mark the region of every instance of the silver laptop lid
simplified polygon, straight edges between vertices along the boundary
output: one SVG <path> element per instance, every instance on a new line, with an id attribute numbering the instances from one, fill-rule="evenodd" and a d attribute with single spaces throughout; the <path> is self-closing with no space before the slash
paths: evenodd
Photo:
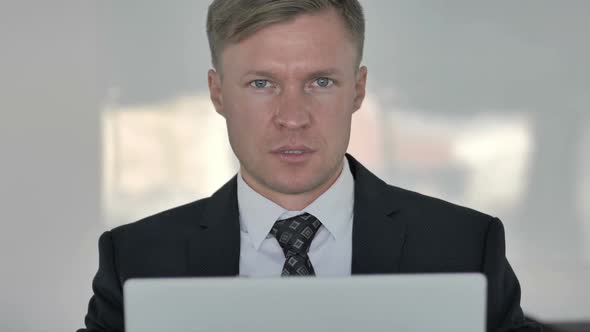
<path id="1" fill-rule="evenodd" d="M 336 331 L 341 332 L 419 331 L 478 332 L 485 331 L 486 278 L 479 274 L 429 274 L 423 275 L 358 276 L 342 278 L 191 278 L 169 279 L 137 279 L 126 282 L 124 286 L 125 325 L 127 332 L 223 332 L 227 331 L 266 332 Z"/>

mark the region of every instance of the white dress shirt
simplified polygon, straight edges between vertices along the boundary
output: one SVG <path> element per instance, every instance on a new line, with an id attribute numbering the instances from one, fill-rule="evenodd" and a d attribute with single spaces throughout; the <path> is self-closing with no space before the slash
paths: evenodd
<path id="1" fill-rule="evenodd" d="M 241 243 L 239 268 L 240 276 L 255 277 L 280 277 L 285 258 L 284 254 L 277 240 L 269 234 L 276 221 L 305 213 L 309 213 L 319 219 L 322 225 L 312 241 L 308 254 L 317 276 L 349 276 L 351 272 L 352 246 L 352 228 L 354 197 L 354 180 L 346 158 L 344 158 L 342 172 L 338 178 L 331 187 L 313 202 L 301 211 L 289 211 L 254 191 L 243 179 L 240 172 L 238 177 L 237 190 L 240 225 L 240 237 Z"/>

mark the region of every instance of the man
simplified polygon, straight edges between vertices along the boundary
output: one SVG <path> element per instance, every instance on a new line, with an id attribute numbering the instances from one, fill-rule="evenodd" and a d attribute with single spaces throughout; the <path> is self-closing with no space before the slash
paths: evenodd
<path id="1" fill-rule="evenodd" d="M 232 148 L 240 162 L 240 172 L 212 196 L 106 232 L 99 239 L 100 260 L 86 319 L 87 331 L 123 331 L 122 285 L 128 278 L 191 276 L 278 276 L 299 275 L 342 276 L 357 274 L 452 272 L 484 272 L 488 279 L 488 331 L 534 330 L 534 326 L 525 321 L 520 306 L 520 286 L 505 257 L 503 228 L 500 220 L 475 211 L 385 184 L 346 152 L 349 141 L 352 114 L 360 108 L 365 95 L 367 68 L 361 65 L 364 34 L 364 20 L 360 4 L 354 0 L 290 0 L 272 1 L 214 0 L 209 9 L 207 29 L 214 68 L 207 73 L 211 99 L 218 113 L 225 118 Z"/>

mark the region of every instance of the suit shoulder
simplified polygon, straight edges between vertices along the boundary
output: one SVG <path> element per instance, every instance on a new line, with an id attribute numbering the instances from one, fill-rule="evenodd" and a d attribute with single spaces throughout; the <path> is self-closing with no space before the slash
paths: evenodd
<path id="1" fill-rule="evenodd" d="M 141 219 L 137 221 L 119 226 L 111 230 L 112 236 L 135 236 L 143 234 L 156 234 L 160 232 L 172 231 L 186 228 L 198 222 L 205 206 L 210 198 L 208 197 L 175 207 L 155 214 Z"/>
<path id="2" fill-rule="evenodd" d="M 402 201 L 400 202 L 391 202 L 394 204 L 403 206 L 406 211 L 411 214 L 422 217 L 421 220 L 439 220 L 443 219 L 449 222 L 458 221 L 480 222 L 487 226 L 489 222 L 496 219 L 492 216 L 468 207 L 463 206 L 438 198 L 390 185 L 388 185 L 388 190 L 391 194 L 391 199 Z"/>
<path id="3" fill-rule="evenodd" d="M 422 272 L 480 272 L 483 264 L 490 233 L 499 222 L 496 218 L 481 212 L 437 198 L 395 187 L 390 187 L 389 190 L 394 193 L 389 196 L 392 205 L 395 200 L 402 201 L 394 203 L 401 207 L 393 217 L 406 225 L 406 233 L 403 264 L 405 271 Z"/>

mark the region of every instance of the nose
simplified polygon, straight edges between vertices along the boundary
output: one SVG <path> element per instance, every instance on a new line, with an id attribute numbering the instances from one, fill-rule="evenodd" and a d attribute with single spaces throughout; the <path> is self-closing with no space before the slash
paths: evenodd
<path id="1" fill-rule="evenodd" d="M 307 96 L 303 90 L 293 86 L 283 90 L 278 97 L 279 99 L 275 115 L 275 122 L 280 128 L 293 129 L 302 129 L 308 127 L 311 122 L 311 118 L 309 110 L 310 108 L 310 103 L 309 96 Z"/>

